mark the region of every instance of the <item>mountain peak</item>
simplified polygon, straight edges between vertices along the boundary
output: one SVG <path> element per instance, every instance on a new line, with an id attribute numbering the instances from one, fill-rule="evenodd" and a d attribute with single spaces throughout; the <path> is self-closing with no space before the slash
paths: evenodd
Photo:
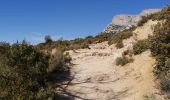
<path id="1" fill-rule="evenodd" d="M 137 23 L 141 20 L 142 16 L 147 16 L 154 13 L 158 12 L 162 9 L 146 9 L 144 10 L 140 13 L 137 15 L 122 14 L 114 16 L 112 20 L 111 24 L 108 25 L 104 30 L 104 32 L 109 33 L 111 32 L 114 33 L 121 30 L 128 29 L 129 27 L 137 25 Z"/>
<path id="2" fill-rule="evenodd" d="M 143 10 L 140 14 L 136 15 L 131 15 L 125 14 L 117 15 L 113 17 L 112 24 L 117 25 L 124 26 L 131 25 L 135 25 L 140 21 L 142 16 L 146 16 L 157 12 L 161 10 L 159 9 L 145 9 L 147 10 Z"/>

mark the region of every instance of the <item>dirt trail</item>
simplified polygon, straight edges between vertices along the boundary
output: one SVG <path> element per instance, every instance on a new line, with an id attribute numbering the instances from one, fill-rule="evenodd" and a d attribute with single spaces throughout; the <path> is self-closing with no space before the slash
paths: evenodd
<path id="1" fill-rule="evenodd" d="M 71 94 L 73 100 L 144 100 L 144 96 L 149 95 L 154 95 L 154 98 L 158 98 L 155 100 L 162 100 L 158 94 L 159 93 L 155 86 L 154 78 L 153 73 L 153 67 L 155 63 L 155 61 L 150 55 L 150 51 L 145 52 L 140 55 L 134 56 L 134 62 L 126 65 L 122 67 L 120 66 L 116 66 L 115 64 L 115 60 L 116 58 L 121 56 L 123 51 L 128 50 L 126 49 L 131 49 L 135 41 L 134 37 L 132 37 L 128 39 L 123 41 L 124 45 L 124 48 L 120 49 L 116 49 L 114 45 L 110 46 L 108 46 L 107 42 L 100 43 L 96 44 L 90 46 L 91 49 L 82 49 L 74 51 L 69 52 L 72 58 L 73 58 L 72 62 L 74 65 L 71 70 L 71 73 L 73 77 L 73 79 L 68 86 L 67 85 L 66 91 Z M 151 27 L 152 23 L 155 24 L 155 22 L 150 21 L 143 26 L 145 27 L 138 28 L 134 31 L 137 35 L 141 35 L 141 28 L 150 27 Z M 148 29 L 145 31 L 145 35 L 149 35 L 151 31 L 151 30 L 147 31 Z M 143 33 L 142 38 L 142 39 L 146 38 Z"/>
<path id="2" fill-rule="evenodd" d="M 151 94 L 155 92 L 154 83 L 154 78 L 152 72 L 155 61 L 150 56 L 150 52 L 148 51 L 142 54 L 135 57 L 134 63 L 129 64 L 123 67 L 114 65 L 115 57 L 120 55 L 118 54 L 111 53 L 111 51 L 113 52 L 111 48 L 99 49 L 94 49 L 94 48 L 89 50 L 87 49 L 79 50 L 75 52 L 77 53 L 72 53 L 73 60 L 72 63 L 76 65 L 74 67 L 73 65 L 72 73 L 75 77 L 71 84 L 67 89 L 70 93 L 75 94 L 75 99 L 78 100 L 143 100 L 143 96 L 146 95 Z M 117 50 L 117 52 L 120 52 L 124 50 L 122 50 Z M 103 43 L 104 44 L 100 44 L 100 46 L 105 44 Z"/>

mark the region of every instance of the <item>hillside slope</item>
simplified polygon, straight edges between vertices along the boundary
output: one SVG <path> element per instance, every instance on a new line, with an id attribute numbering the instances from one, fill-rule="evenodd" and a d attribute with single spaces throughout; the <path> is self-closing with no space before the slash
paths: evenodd
<path id="1" fill-rule="evenodd" d="M 121 56 L 124 51 L 128 49 L 132 49 L 133 44 L 138 40 L 145 39 L 150 35 L 152 34 L 152 26 L 156 24 L 158 22 L 149 20 L 149 21 L 142 26 L 137 28 L 133 33 L 134 35 L 128 39 L 127 39 L 123 41 L 124 45 L 124 47 L 120 49 L 116 49 L 114 44 L 110 46 L 106 42 L 95 44 L 90 45 L 90 49 L 81 49 L 73 51 L 68 51 L 73 59 L 72 62 L 74 65 L 71 70 L 72 75 L 73 79 L 69 84 L 66 89 L 67 93 L 71 94 L 71 98 L 73 98 L 76 100 L 142 100 L 146 97 L 147 98 L 151 97 L 156 99 L 157 100 L 164 100 L 159 91 L 156 87 L 155 80 L 153 73 L 153 68 L 155 63 L 155 59 L 151 57 L 150 52 L 151 51 L 147 51 L 139 55 L 132 57 L 134 58 L 134 62 L 126 65 L 122 67 L 120 66 L 116 66 L 115 61 L 116 58 Z"/>

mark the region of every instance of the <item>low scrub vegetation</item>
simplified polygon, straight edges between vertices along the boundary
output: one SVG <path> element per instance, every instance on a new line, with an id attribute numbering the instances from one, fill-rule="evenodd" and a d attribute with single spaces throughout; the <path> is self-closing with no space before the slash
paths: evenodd
<path id="1" fill-rule="evenodd" d="M 157 100 L 156 96 L 153 94 L 148 94 L 143 96 L 144 98 L 144 100 Z"/>
<path id="2" fill-rule="evenodd" d="M 156 16 L 157 18 L 167 20 L 162 23 L 157 24 L 154 29 L 154 35 L 149 38 L 151 45 L 150 50 L 151 48 L 152 55 L 156 57 L 157 64 L 154 70 L 155 74 L 160 80 L 160 87 L 166 92 L 170 92 L 170 73 L 169 75 L 170 69 L 170 6 L 168 6 L 160 12 L 159 11 L 159 15 Z"/>
<path id="3" fill-rule="evenodd" d="M 45 39 L 45 43 L 41 43 L 37 45 L 38 48 L 42 50 L 48 50 L 50 52 L 53 48 L 61 46 L 59 47 L 61 47 L 65 50 L 73 50 L 80 49 L 89 48 L 89 44 L 96 43 L 100 43 L 106 41 L 108 41 L 113 34 L 111 33 L 106 33 L 102 32 L 97 35 L 93 37 L 94 36 L 88 36 L 84 38 L 77 38 L 73 40 L 63 40 L 62 38 L 56 41 L 53 41 L 50 36 L 46 36 Z"/>
<path id="4" fill-rule="evenodd" d="M 49 63 L 48 72 L 65 72 L 69 71 L 69 67 L 65 64 L 70 63 L 71 59 L 71 58 L 68 53 L 64 54 L 64 51 L 60 49 L 57 49 L 55 53 L 56 54 L 51 55 L 51 60 L 50 58 Z"/>
<path id="5" fill-rule="evenodd" d="M 133 62 L 134 59 L 132 58 L 133 54 L 132 50 L 127 50 L 122 53 L 122 57 L 120 57 L 116 58 L 116 65 L 119 66 L 119 65 L 123 66 L 129 63 Z"/>
<path id="6" fill-rule="evenodd" d="M 136 55 L 141 53 L 147 50 L 148 50 L 150 45 L 148 44 L 150 44 L 148 40 L 147 39 L 145 40 L 139 40 L 135 45 L 134 43 L 133 50 L 134 54 Z"/>
<path id="7" fill-rule="evenodd" d="M 133 58 L 129 58 L 124 56 L 122 57 L 120 57 L 116 58 L 116 65 L 119 66 L 119 65 L 123 66 L 129 63 L 133 62 Z"/>
<path id="8" fill-rule="evenodd" d="M 61 72 L 68 71 L 68 67 L 66 67 L 66 63 L 67 63 L 71 60 L 68 55 L 64 55 L 62 50 L 58 50 L 54 56 L 50 55 L 52 54 L 45 53 L 38 49 L 37 47 L 30 45 L 24 41 L 23 42 L 10 45 L 7 43 L 0 43 L 0 94 L 0 99 L 9 100 L 22 100 L 33 99 L 37 100 L 37 99 L 41 100 L 44 99 L 53 98 L 54 94 L 54 90 L 51 88 L 52 86 L 48 78 L 52 71 L 59 71 Z"/>
<path id="9" fill-rule="evenodd" d="M 116 59 L 116 65 L 119 66 L 119 65 L 123 66 L 127 64 L 128 62 L 129 64 L 129 61 L 127 57 L 119 57 L 117 58 Z"/>
<path id="10" fill-rule="evenodd" d="M 115 47 L 119 49 L 124 47 L 123 41 L 118 41 L 115 46 L 117 46 Z"/>
<path id="11" fill-rule="evenodd" d="M 123 48 L 124 47 L 123 42 L 124 39 L 127 39 L 131 37 L 132 35 L 133 37 L 133 32 L 132 32 L 135 28 L 136 27 L 132 27 L 128 30 L 125 30 L 117 33 L 110 38 L 108 42 L 109 45 L 114 44 L 116 44 L 116 47 L 119 48 Z"/>
<path id="12" fill-rule="evenodd" d="M 155 16 L 160 12 L 152 14 L 151 14 L 147 16 L 142 16 L 140 21 L 138 22 L 137 26 L 142 26 L 149 20 L 151 20 L 155 18 L 153 17 L 157 17 Z M 156 18 L 154 19 L 156 20 Z"/>

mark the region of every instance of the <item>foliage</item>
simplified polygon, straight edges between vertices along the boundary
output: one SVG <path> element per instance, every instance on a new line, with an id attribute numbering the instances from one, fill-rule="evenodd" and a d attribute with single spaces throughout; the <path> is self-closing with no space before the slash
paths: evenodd
<path id="1" fill-rule="evenodd" d="M 145 40 L 140 40 L 135 44 L 133 46 L 133 51 L 135 55 L 139 54 L 147 50 L 148 48 L 149 50 L 149 42 L 146 38 Z"/>
<path id="2" fill-rule="evenodd" d="M 119 49 L 124 47 L 124 45 L 122 41 L 118 41 L 116 45 L 115 44 L 116 48 L 118 48 Z"/>
<path id="3" fill-rule="evenodd" d="M 142 16 L 140 21 L 138 22 L 137 26 L 141 26 L 145 24 L 148 20 L 152 19 L 156 19 L 155 20 L 157 19 L 153 17 L 157 17 L 156 16 L 159 12 L 156 13 L 154 13 L 146 16 Z"/>
<path id="4" fill-rule="evenodd" d="M 137 27 L 138 26 L 141 26 L 145 23 L 150 19 L 148 16 L 143 16 L 140 18 L 142 18 L 138 23 Z"/>
<path id="5" fill-rule="evenodd" d="M 163 74 L 159 75 L 160 82 L 160 86 L 163 91 L 168 92 L 170 91 L 170 77 L 169 73 L 167 74 L 161 73 Z"/>
<path id="6" fill-rule="evenodd" d="M 155 95 L 153 94 L 147 94 L 149 95 L 144 95 L 144 100 L 157 100 Z"/>
<path id="7" fill-rule="evenodd" d="M 123 40 L 126 39 L 130 38 L 133 34 L 132 31 L 134 28 L 132 27 L 131 29 L 122 31 L 117 33 L 110 38 L 108 42 L 109 45 L 113 44 L 117 44 L 116 45 L 117 48 L 122 48 L 123 46 Z"/>
<path id="8" fill-rule="evenodd" d="M 168 4 L 168 6 L 164 8 L 159 12 L 154 14 L 152 18 L 152 20 L 165 20 L 169 18 L 170 18 L 170 6 Z"/>
<path id="9" fill-rule="evenodd" d="M 53 55 L 51 55 L 51 58 L 49 62 L 49 66 L 48 71 L 51 72 L 62 72 L 69 71 L 69 69 L 67 65 L 65 64 L 70 63 L 71 59 L 71 56 L 70 58 L 69 53 L 64 54 L 64 51 L 58 48 L 56 51 L 57 52 Z"/>
<path id="10" fill-rule="evenodd" d="M 3 67 L 1 64 L 0 68 L 1 67 L 0 79 L 1 77 L 0 87 L 2 91 L 0 92 L 1 96 L 1 98 L 16 99 L 21 99 L 36 98 L 37 93 L 42 89 L 40 88 L 44 88 L 46 87 L 45 83 L 46 83 L 47 72 L 46 70 L 48 66 L 48 57 L 34 48 L 33 46 L 29 45 L 24 41 L 22 43 L 18 43 L 14 44 L 8 49 L 6 51 L 4 58 L 8 59 L 9 60 L 5 60 Z"/>
<path id="11" fill-rule="evenodd" d="M 133 62 L 133 59 L 131 58 L 129 58 L 125 56 L 121 57 L 116 58 L 116 65 L 119 66 L 119 65 L 123 66 L 131 62 Z"/>
<path id="12" fill-rule="evenodd" d="M 138 26 L 141 26 L 149 20 L 164 20 L 170 18 L 170 7 L 168 4 L 168 6 L 164 8 L 160 11 L 156 13 L 151 14 L 147 16 L 142 16 L 142 19 L 138 22 Z"/>
<path id="13" fill-rule="evenodd" d="M 40 50 L 33 46 L 28 44 L 24 41 L 20 43 L 17 43 L 10 45 L 7 43 L 1 43 L 0 46 L 0 59 L 3 59 L 3 62 L 0 62 L 0 98 L 5 99 L 10 99 L 8 100 L 15 99 L 22 99 L 20 100 L 29 99 L 41 99 L 39 100 L 45 99 L 52 98 L 55 94 L 53 89 L 51 88 L 53 87 L 52 83 L 48 79 L 51 72 L 49 71 L 61 71 L 59 72 L 65 71 L 69 71 L 68 66 L 67 68 L 66 63 L 69 63 L 71 59 L 68 53 L 64 54 L 64 51 L 59 49 L 56 51 L 55 55 L 53 55 L 46 53 L 41 52 Z M 59 75 L 59 73 L 56 74 Z"/>
<path id="14" fill-rule="evenodd" d="M 42 50 L 47 50 L 48 52 L 52 52 L 50 51 L 54 48 L 62 48 L 64 50 L 69 50 L 80 49 L 89 48 L 89 44 L 98 43 L 106 41 L 111 37 L 112 33 L 106 33 L 102 32 L 100 33 L 94 37 L 92 36 L 88 36 L 84 38 L 77 38 L 73 40 L 66 40 L 60 39 L 56 41 L 48 42 L 46 41 L 50 39 L 45 39 L 46 42 L 45 43 L 41 43 L 36 46 L 38 48 Z M 49 35 L 48 37 L 50 37 Z"/>
<path id="15" fill-rule="evenodd" d="M 125 57 L 120 57 L 116 58 L 116 65 L 120 65 L 123 66 L 128 63 L 128 59 Z"/>
<path id="16" fill-rule="evenodd" d="M 9 43 L 4 42 L 0 42 L 0 64 L 3 65 L 4 65 L 4 62 L 7 61 L 7 57 L 5 56 L 9 56 L 9 52 L 8 54 L 9 51 L 7 51 L 11 48 L 10 47 Z"/>
<path id="17" fill-rule="evenodd" d="M 47 37 L 46 35 L 44 39 L 46 44 L 50 44 L 54 41 L 52 40 L 50 35 L 47 35 Z"/>
<path id="18" fill-rule="evenodd" d="M 170 90 L 170 83 L 169 85 L 170 79 L 170 74 L 169 76 L 170 68 L 170 6 L 169 6 L 165 8 L 160 12 L 159 11 L 159 16 L 158 14 L 155 18 L 166 20 L 164 22 L 160 23 L 157 24 L 154 29 L 154 35 L 150 37 L 150 41 L 151 45 L 150 50 L 151 48 L 152 55 L 156 57 L 156 59 L 157 63 L 155 68 L 154 71 L 157 76 L 160 80 L 160 85 L 163 90 L 169 92 Z"/>
<path id="19" fill-rule="evenodd" d="M 132 50 L 128 49 L 129 50 L 125 50 L 122 54 L 122 56 L 127 56 L 132 57 L 134 53 L 133 52 Z"/>

